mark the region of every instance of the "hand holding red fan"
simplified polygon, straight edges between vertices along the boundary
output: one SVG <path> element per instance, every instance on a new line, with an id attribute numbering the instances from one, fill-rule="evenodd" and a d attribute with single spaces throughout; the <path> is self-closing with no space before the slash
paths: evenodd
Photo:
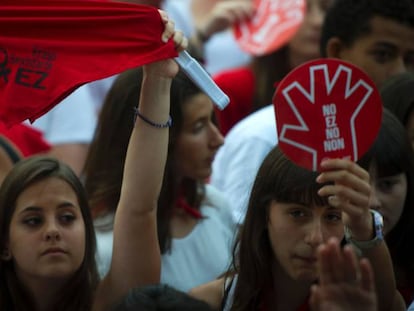
<path id="1" fill-rule="evenodd" d="M 305 12 L 305 0 L 254 0 L 254 4 L 256 8 L 256 14 L 252 19 L 240 24 L 237 24 L 234 28 L 235 37 L 241 48 L 250 53 L 258 56 L 266 54 L 276 50 L 288 42 L 294 35 L 303 21 Z"/>

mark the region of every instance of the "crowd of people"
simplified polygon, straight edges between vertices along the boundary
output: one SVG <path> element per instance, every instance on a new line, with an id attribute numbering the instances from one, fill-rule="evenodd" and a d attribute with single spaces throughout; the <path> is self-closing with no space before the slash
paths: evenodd
<path id="1" fill-rule="evenodd" d="M 83 86 L 33 124 L 25 122 L 9 129 L 0 127 L 0 309 L 14 311 L 34 310 L 125 311 L 137 310 L 320 311 L 395 311 L 414 310 L 414 250 L 410 242 L 414 234 L 414 65 L 414 3 L 410 0 L 307 0 L 302 24 L 288 43 L 265 55 L 250 55 L 238 46 L 231 27 L 254 17 L 255 8 L 252 0 L 176 0 L 154 1 L 124 0 L 128 2 L 156 7 L 164 24 L 163 36 L 174 42 L 176 51 L 190 50 L 231 101 L 223 111 L 216 109 L 210 98 L 181 70 L 173 58 L 153 62 Z M 278 144 L 275 110 L 272 99 L 278 84 L 291 70 L 304 63 L 318 58 L 335 58 L 351 63 L 364 71 L 378 88 L 383 107 L 381 125 L 375 141 L 356 162 L 346 158 L 323 159 L 319 173 L 293 163 Z"/>

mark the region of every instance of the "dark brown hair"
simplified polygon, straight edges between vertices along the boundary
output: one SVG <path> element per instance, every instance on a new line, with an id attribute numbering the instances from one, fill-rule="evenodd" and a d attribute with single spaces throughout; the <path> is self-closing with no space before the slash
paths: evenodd
<path id="1" fill-rule="evenodd" d="M 288 203 L 293 202 L 304 204 L 310 204 L 327 205 L 326 200 L 318 195 L 317 190 L 322 186 L 314 181 L 318 173 L 307 170 L 296 165 L 287 158 L 277 145 L 265 158 L 257 174 L 252 190 L 244 223 L 241 228 L 233 253 L 233 269 L 238 275 L 237 284 L 235 290 L 232 311 L 246 311 L 255 310 L 259 304 L 265 289 L 271 288 L 274 281 L 271 271 L 275 259 L 268 236 L 267 228 L 269 208 L 272 201 Z"/>
<path id="2" fill-rule="evenodd" d="M 414 152 L 409 141 L 404 128 L 400 121 L 388 110 L 384 109 L 380 131 L 375 142 L 369 151 L 357 162 L 364 168 L 369 171 L 372 165 L 376 169 L 379 179 L 404 173 L 407 179 L 407 192 L 403 210 L 399 220 L 394 227 L 386 236 L 387 245 L 390 251 L 395 272 L 399 271 L 400 273 L 396 275 L 397 286 L 408 286 L 414 290 L 414 250 L 412 246 L 412 238 L 414 235 Z"/>
<path id="3" fill-rule="evenodd" d="M 133 122 L 134 108 L 137 106 L 141 91 L 141 84 L 143 77 L 142 67 L 124 72 L 119 75 L 113 84 L 104 102 L 99 118 L 94 139 L 90 147 L 83 173 L 85 180 L 85 186 L 94 217 L 107 215 L 115 212 L 120 195 L 124 164 L 129 138 L 133 128 Z M 194 83 L 187 78 L 183 72 L 179 72 L 173 80 L 171 88 L 171 103 L 170 114 L 173 121 L 169 136 L 168 154 L 163 181 L 158 203 L 157 213 L 158 235 L 161 252 L 165 254 L 170 248 L 171 236 L 170 223 L 173 207 L 181 189 L 188 203 L 198 210 L 204 195 L 204 185 L 198 181 L 190 179 L 186 179 L 179 185 L 176 179 L 175 162 L 174 156 L 175 142 L 181 130 L 183 121 L 183 115 L 182 106 L 189 98 L 202 92 Z M 112 222 L 103 225 L 102 229 L 112 229 Z"/>
<path id="4" fill-rule="evenodd" d="M 259 56 L 254 57 L 251 63 L 251 67 L 255 78 L 254 96 L 253 97 L 254 100 L 253 105 L 252 112 L 272 103 L 272 99 L 275 91 L 275 84 L 281 81 L 289 72 L 292 69 L 289 58 L 289 46 L 285 45 L 279 49 L 267 55 Z"/>
<path id="5" fill-rule="evenodd" d="M 381 96 L 383 103 L 384 107 L 390 110 L 400 121 L 406 127 L 408 120 L 408 118 L 413 110 L 414 106 L 414 72 L 405 72 L 392 77 L 387 80 L 383 85 L 380 90 Z"/>
<path id="6" fill-rule="evenodd" d="M 60 294 L 56 299 L 54 310 L 91 310 L 93 295 L 99 280 L 96 268 L 95 257 L 96 244 L 93 223 L 85 193 L 82 184 L 72 170 L 66 165 L 55 159 L 43 156 L 33 156 L 17 163 L 5 179 L 0 190 L 0 244 L 3 250 L 6 246 L 9 237 L 10 223 L 16 207 L 16 202 L 20 194 L 28 187 L 42 180 L 52 177 L 61 179 L 71 186 L 77 196 L 85 227 L 85 255 L 82 264 L 65 286 L 61 289 Z M 33 310 L 34 306 L 24 287 L 16 276 L 13 260 L 6 261 L 0 260 L 0 310 L 6 310 L 10 311 L 17 310 L 21 311 L 28 310 Z"/>

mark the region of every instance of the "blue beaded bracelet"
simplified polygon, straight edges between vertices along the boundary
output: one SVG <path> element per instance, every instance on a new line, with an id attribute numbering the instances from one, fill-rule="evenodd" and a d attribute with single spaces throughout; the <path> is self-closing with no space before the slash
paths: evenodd
<path id="1" fill-rule="evenodd" d="M 150 120 L 144 116 L 139 112 L 138 108 L 134 108 L 135 115 L 134 118 L 134 124 L 136 121 L 137 117 L 138 117 L 148 124 L 154 127 L 159 128 L 168 128 L 172 126 L 172 119 L 170 115 L 169 118 L 167 122 L 163 124 L 156 123 Z"/>

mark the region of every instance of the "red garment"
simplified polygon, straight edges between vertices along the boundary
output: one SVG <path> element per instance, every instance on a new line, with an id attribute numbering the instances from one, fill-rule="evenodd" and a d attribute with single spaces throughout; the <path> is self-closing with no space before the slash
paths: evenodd
<path id="1" fill-rule="evenodd" d="M 407 286 L 408 287 L 402 287 L 400 286 L 397 288 L 404 300 L 407 306 L 407 307 L 413 302 L 414 296 L 414 289 Z"/>
<path id="2" fill-rule="evenodd" d="M 9 126 L 27 119 L 33 121 L 49 110 L 82 84 L 110 76 L 131 68 L 155 61 L 177 56 L 172 40 L 166 44 L 161 41 L 161 35 L 165 27 L 157 9 L 153 7 L 115 1 L 94 1 L 76 0 L 72 1 L 34 0 L 1 0 L 0 5 L 0 120 Z"/>
<path id="3" fill-rule="evenodd" d="M 184 197 L 185 196 L 180 196 L 177 200 L 176 205 L 179 209 L 180 208 L 186 212 L 187 214 L 196 219 L 202 219 L 203 217 L 203 216 L 200 211 L 189 204 L 187 202 Z"/>
<path id="4" fill-rule="evenodd" d="M 220 130 L 223 135 L 226 135 L 229 130 L 239 121 L 248 115 L 252 112 L 255 84 L 255 78 L 252 70 L 247 67 L 242 67 L 240 68 L 224 71 L 218 74 L 213 77 L 216 83 L 229 98 L 230 101 L 226 108 L 222 110 L 215 108 L 215 112 Z"/>
<path id="5" fill-rule="evenodd" d="M 16 151 L 20 152 L 20 156 L 26 157 L 31 155 L 48 152 L 51 148 L 50 144 L 45 141 L 41 132 L 35 128 L 31 126 L 24 124 L 17 124 L 9 128 L 0 123 L 0 134 L 8 139 L 15 147 Z"/>

